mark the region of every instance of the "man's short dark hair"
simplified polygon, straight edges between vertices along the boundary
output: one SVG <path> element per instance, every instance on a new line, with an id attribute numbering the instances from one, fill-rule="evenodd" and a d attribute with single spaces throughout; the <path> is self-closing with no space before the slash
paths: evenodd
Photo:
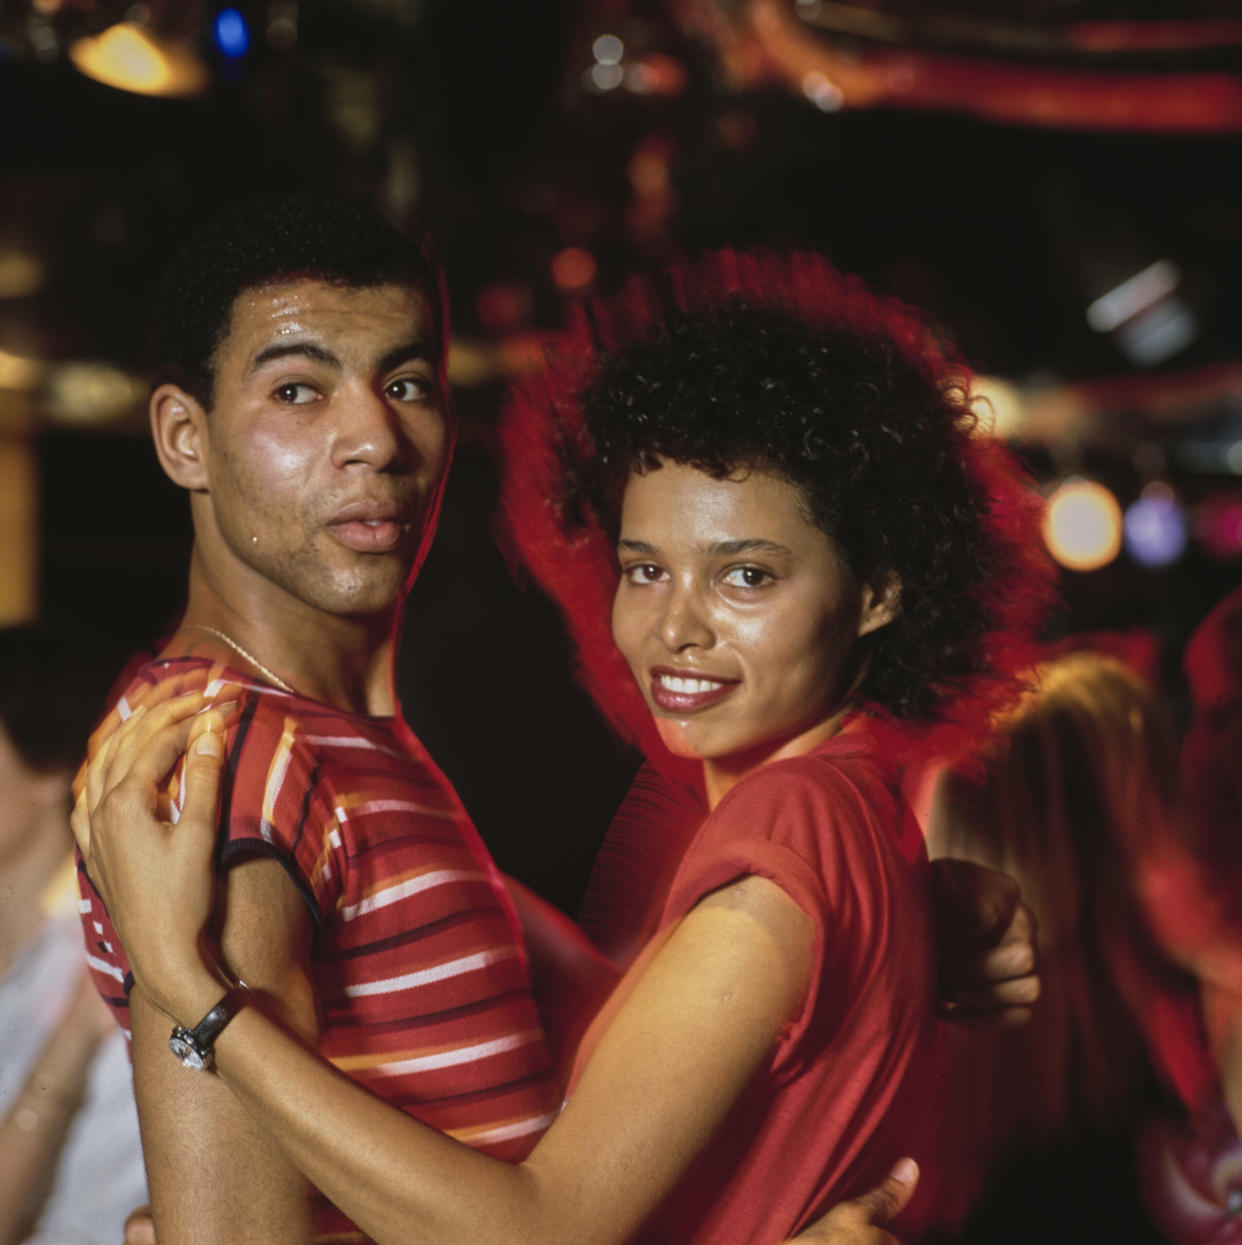
<path id="1" fill-rule="evenodd" d="M 1002 445 L 977 432 L 968 372 L 906 309 L 834 270 L 819 255 L 741 255 L 725 252 L 634 284 L 617 299 L 586 308 L 552 357 L 549 373 L 518 391 L 506 437 L 513 472 L 518 452 L 535 483 L 510 485 L 506 508 L 518 542 L 540 579 L 562 600 L 582 643 L 587 629 L 572 620 L 584 591 L 539 551 L 559 542 L 561 563 L 615 539 L 623 483 L 631 469 L 653 470 L 661 457 L 723 477 L 747 468 L 774 472 L 799 488 L 808 517 L 834 540 L 849 570 L 859 578 L 895 573 L 901 581 L 898 617 L 864 638 L 871 657 L 860 693 L 869 704 L 910 723 L 959 722 L 973 729 L 1017 690 L 1015 674 L 1030 656 L 1052 576 L 1039 532 L 1039 501 Z M 543 456 L 557 461 L 554 470 L 530 464 Z M 550 498 L 541 518 L 534 488 Z"/>
<path id="2" fill-rule="evenodd" d="M 119 649 L 80 629 L 42 623 L 32 623 L 0 627 L 0 723 L 25 766 L 35 771 L 46 772 L 76 768 L 84 757 L 90 732 L 104 710 L 107 693 L 120 667 Z"/>
<path id="3" fill-rule="evenodd" d="M 431 311 L 437 349 L 443 350 L 445 329 L 439 269 L 425 237 L 406 239 L 369 209 L 339 199 L 302 194 L 261 196 L 241 203 L 205 224 L 181 247 L 160 279 L 153 302 L 150 337 L 155 383 L 176 382 L 209 410 L 214 402 L 214 363 L 216 350 L 228 331 L 235 302 L 242 293 L 271 283 L 309 278 L 347 287 L 363 288 L 392 284 L 416 289 L 426 297 Z"/>

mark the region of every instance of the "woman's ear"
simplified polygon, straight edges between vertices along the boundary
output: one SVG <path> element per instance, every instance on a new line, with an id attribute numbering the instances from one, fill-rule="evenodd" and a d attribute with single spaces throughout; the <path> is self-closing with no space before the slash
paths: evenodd
<path id="1" fill-rule="evenodd" d="M 149 414 L 154 445 L 163 470 L 174 483 L 188 490 L 204 490 L 207 486 L 206 457 L 207 438 L 206 413 L 200 403 L 190 394 L 175 384 L 165 383 L 154 390 L 149 401 Z"/>
<path id="2" fill-rule="evenodd" d="M 860 637 L 876 630 L 892 621 L 900 613 L 902 586 L 900 576 L 893 570 L 877 573 L 863 582 L 862 589 L 858 633 Z"/>

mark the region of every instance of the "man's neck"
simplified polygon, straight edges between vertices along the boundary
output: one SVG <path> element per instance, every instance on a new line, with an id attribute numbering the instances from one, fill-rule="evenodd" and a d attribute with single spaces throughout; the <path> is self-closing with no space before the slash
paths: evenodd
<path id="1" fill-rule="evenodd" d="M 351 712 L 382 716 L 395 712 L 391 689 L 392 613 L 359 619 L 336 617 L 311 608 L 278 592 L 242 599 L 219 592 L 197 564 L 192 565 L 188 606 L 178 631 L 163 651 L 165 656 L 207 654 L 226 660 L 233 667 L 282 688 Z"/>

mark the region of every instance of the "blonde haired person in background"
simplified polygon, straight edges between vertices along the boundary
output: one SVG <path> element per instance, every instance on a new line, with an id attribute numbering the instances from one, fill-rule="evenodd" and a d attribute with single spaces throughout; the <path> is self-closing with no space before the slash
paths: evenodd
<path id="1" fill-rule="evenodd" d="M 968 1043 L 951 1032 L 942 1128 L 961 1182 L 947 1196 L 946 1216 L 951 1224 L 975 1204 L 962 1241 L 992 1241 L 1003 1223 L 1007 1241 L 1045 1241 L 1055 1222 L 1060 1240 L 1161 1241 L 1138 1202 L 1134 1141 L 1144 1119 L 1201 1099 L 1214 1078 L 1198 1019 L 1196 982 L 1161 946 L 1143 896 L 1152 864 L 1177 836 L 1177 747 L 1151 687 L 1121 661 L 1083 650 L 1047 660 L 1036 669 L 1033 690 L 1003 721 L 983 754 L 941 776 L 928 842 L 932 855 L 959 855 L 1013 874 L 1037 915 L 1043 993 L 1028 1027 L 978 1034 Z"/>

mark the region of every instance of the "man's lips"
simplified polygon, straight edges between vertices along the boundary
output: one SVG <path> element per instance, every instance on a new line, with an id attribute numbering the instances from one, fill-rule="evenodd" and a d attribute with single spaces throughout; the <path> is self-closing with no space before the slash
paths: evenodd
<path id="1" fill-rule="evenodd" d="M 724 699 L 740 684 L 738 680 L 720 679 L 701 673 L 656 666 L 650 670 L 650 696 L 652 703 L 666 712 L 677 714 L 692 713 L 712 706 Z"/>
<path id="2" fill-rule="evenodd" d="M 407 510 L 392 503 L 360 501 L 342 508 L 328 522 L 328 530 L 338 542 L 357 552 L 380 554 L 390 552 L 397 547 L 411 526 L 405 517 Z"/>

